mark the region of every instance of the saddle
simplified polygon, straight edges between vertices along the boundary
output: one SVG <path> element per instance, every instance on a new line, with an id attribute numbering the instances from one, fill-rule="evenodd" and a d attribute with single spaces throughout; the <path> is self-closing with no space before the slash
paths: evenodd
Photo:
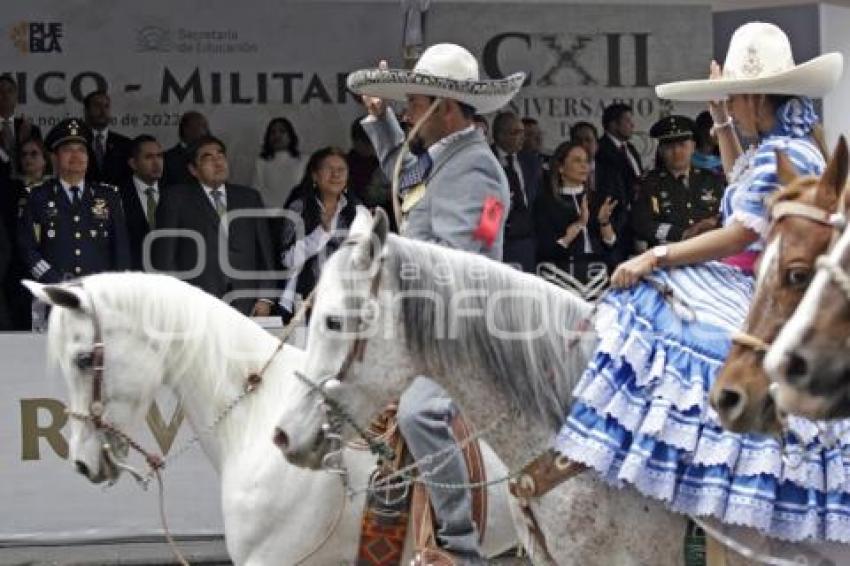
<path id="1" fill-rule="evenodd" d="M 367 498 L 366 507 L 361 524 L 361 533 L 356 566 L 395 566 L 401 563 L 408 526 L 411 516 L 416 556 L 413 562 L 435 566 L 453 566 L 455 562 L 449 553 L 439 548 L 436 535 L 436 520 L 425 484 L 415 482 L 411 490 L 405 487 L 370 492 Z M 385 441 L 394 449 L 395 461 L 383 465 L 373 477 L 373 484 L 407 466 L 412 460 L 397 426 L 396 415 L 397 405 L 389 405 L 370 425 L 368 434 Z M 457 442 L 464 445 L 462 452 L 471 484 L 483 483 L 486 479 L 483 459 L 478 442 L 465 443 L 475 432 L 460 412 L 451 423 L 452 432 Z M 487 491 L 485 487 L 472 488 L 472 515 L 482 540 L 486 528 L 487 504 Z"/>

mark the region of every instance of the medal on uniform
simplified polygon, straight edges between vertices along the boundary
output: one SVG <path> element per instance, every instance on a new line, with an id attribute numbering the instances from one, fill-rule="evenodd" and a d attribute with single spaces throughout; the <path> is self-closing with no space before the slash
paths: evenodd
<path id="1" fill-rule="evenodd" d="M 54 238 L 55 236 L 55 230 L 51 229 L 50 228 L 47 232 L 47 237 L 50 238 Z"/>
<path id="2" fill-rule="evenodd" d="M 95 218 L 102 220 L 108 219 L 109 213 L 107 206 L 106 200 L 102 198 L 94 198 L 94 204 L 92 208 L 92 213 Z"/>
<path id="3" fill-rule="evenodd" d="M 652 208 L 654 213 L 656 214 L 660 214 L 660 210 L 658 200 L 655 196 L 651 197 Z"/>
<path id="4" fill-rule="evenodd" d="M 55 206 L 55 205 L 54 201 L 49 201 L 48 200 L 47 205 L 50 208 L 54 208 Z"/>
<path id="5" fill-rule="evenodd" d="M 92 229 L 91 231 L 90 229 L 90 234 L 92 238 L 95 238 L 97 235 L 97 230 Z"/>

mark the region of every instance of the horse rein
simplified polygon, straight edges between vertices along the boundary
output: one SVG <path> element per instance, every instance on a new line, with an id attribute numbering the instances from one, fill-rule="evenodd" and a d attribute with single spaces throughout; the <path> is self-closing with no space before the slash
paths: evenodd
<path id="1" fill-rule="evenodd" d="M 771 211 L 771 220 L 773 224 L 786 217 L 794 217 L 806 219 L 820 225 L 826 226 L 837 230 L 836 215 L 815 206 L 791 201 L 783 201 L 774 205 Z M 734 344 L 753 351 L 758 354 L 764 355 L 772 345 L 757 336 L 738 329 L 733 335 L 731 339 Z M 845 276 L 848 280 L 848 288 L 850 291 L 850 277 Z M 820 268 L 820 257 L 816 263 Z"/>

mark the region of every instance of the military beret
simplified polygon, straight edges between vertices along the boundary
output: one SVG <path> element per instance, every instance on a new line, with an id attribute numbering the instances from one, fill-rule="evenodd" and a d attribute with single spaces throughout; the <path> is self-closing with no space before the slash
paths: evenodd
<path id="1" fill-rule="evenodd" d="M 661 143 L 679 141 L 689 139 L 693 139 L 695 126 L 694 121 L 685 116 L 677 115 L 671 115 L 658 120 L 650 129 L 650 136 L 657 139 Z"/>
<path id="2" fill-rule="evenodd" d="M 89 147 L 92 136 L 90 129 L 84 124 L 82 120 L 75 118 L 69 118 L 60 122 L 50 130 L 45 139 L 45 144 L 50 151 L 54 151 L 60 146 L 65 143 L 72 142 L 79 142 Z"/>

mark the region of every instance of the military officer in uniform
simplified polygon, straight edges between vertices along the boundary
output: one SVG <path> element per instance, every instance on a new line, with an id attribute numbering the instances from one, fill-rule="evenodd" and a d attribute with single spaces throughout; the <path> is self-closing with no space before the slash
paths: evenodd
<path id="1" fill-rule="evenodd" d="M 641 252 L 654 246 L 690 238 L 717 226 L 719 208 L 724 186 L 722 179 L 712 172 L 694 167 L 691 162 L 694 150 L 694 123 L 689 117 L 674 115 L 660 119 L 651 127 L 650 134 L 659 144 L 656 168 L 643 175 L 639 182 L 637 195 L 632 210 L 632 227 L 636 237 L 636 251 Z"/>
<path id="2" fill-rule="evenodd" d="M 44 283 L 52 283 L 100 272 L 128 269 L 130 264 L 128 241 L 119 191 L 115 186 L 85 180 L 91 133 L 80 119 L 70 118 L 59 123 L 50 131 L 44 142 L 53 155 L 55 178 L 29 188 L 29 198 L 21 209 L 18 226 L 18 244 L 20 254 L 27 270 L 34 279 Z"/>

